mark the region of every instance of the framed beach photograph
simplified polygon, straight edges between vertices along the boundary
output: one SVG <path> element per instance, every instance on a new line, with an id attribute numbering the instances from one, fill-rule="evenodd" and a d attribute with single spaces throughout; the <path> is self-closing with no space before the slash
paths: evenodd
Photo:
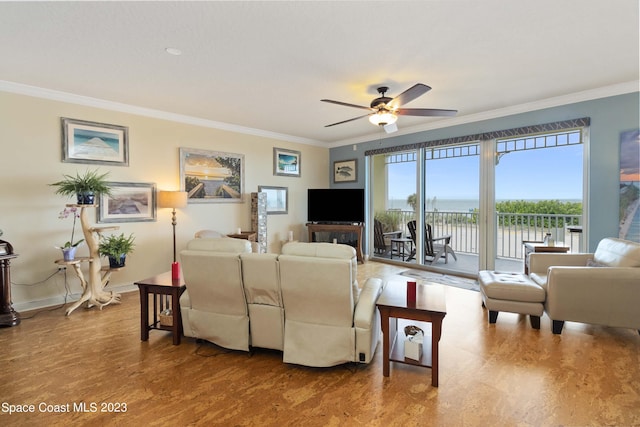
<path id="1" fill-rule="evenodd" d="M 334 183 L 357 182 L 357 159 L 350 159 L 352 160 L 336 161 L 334 163 L 334 179 Z"/>
<path id="2" fill-rule="evenodd" d="M 619 187 L 620 191 L 619 200 L 619 238 L 636 242 L 640 242 L 640 129 L 620 133 L 620 182 Z"/>
<path id="3" fill-rule="evenodd" d="M 181 190 L 188 192 L 188 203 L 242 203 L 244 190 L 244 155 L 199 149 L 180 148 L 180 180 Z"/>
<path id="4" fill-rule="evenodd" d="M 273 161 L 274 175 L 300 177 L 301 175 L 301 153 L 298 151 L 283 149 L 274 147 L 273 152 Z"/>
<path id="5" fill-rule="evenodd" d="M 111 182 L 107 184 L 111 187 L 112 194 L 108 196 L 101 194 L 97 211 L 97 223 L 103 223 L 136 222 L 149 222 L 156 221 L 156 183 L 148 183 Z"/>
<path id="6" fill-rule="evenodd" d="M 267 214 L 288 214 L 288 187 L 260 186 L 258 188 L 259 192 L 263 192 L 267 194 Z"/>
<path id="7" fill-rule="evenodd" d="M 66 118 L 62 118 L 62 161 L 70 163 L 98 164 L 120 166 L 129 166 L 128 127 Z"/>

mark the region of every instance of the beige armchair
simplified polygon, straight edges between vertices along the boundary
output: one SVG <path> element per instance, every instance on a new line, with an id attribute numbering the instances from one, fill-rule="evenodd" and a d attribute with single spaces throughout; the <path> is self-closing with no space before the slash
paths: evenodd
<path id="1" fill-rule="evenodd" d="M 565 321 L 571 321 L 615 327 L 631 328 L 640 331 L 640 244 L 616 238 L 604 238 L 598 245 L 594 253 L 569 254 L 547 253 L 530 253 L 530 278 L 546 290 L 545 311 L 552 321 L 552 332 L 560 335 Z"/>

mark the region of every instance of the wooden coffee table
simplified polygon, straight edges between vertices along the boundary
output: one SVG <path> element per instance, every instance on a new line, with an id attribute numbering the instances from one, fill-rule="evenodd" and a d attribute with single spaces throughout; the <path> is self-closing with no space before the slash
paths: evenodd
<path id="1" fill-rule="evenodd" d="M 441 334 L 442 321 L 446 314 L 446 306 L 443 285 L 431 284 L 427 285 L 417 284 L 416 304 L 407 304 L 406 291 L 407 285 L 403 282 L 389 282 L 383 291 L 376 304 L 380 312 L 383 337 L 383 375 L 388 378 L 390 369 L 390 361 L 431 368 L 432 372 L 432 383 L 433 387 L 438 387 L 438 351 Z M 420 360 L 413 360 L 404 357 L 404 325 L 409 323 L 420 327 L 425 333 L 422 356 Z M 402 319 L 412 320 L 411 322 L 403 321 Z"/>

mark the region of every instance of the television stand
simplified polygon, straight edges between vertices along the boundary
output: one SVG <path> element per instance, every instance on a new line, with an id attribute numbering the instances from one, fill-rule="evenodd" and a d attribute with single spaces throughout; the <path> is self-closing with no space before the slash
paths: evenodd
<path id="1" fill-rule="evenodd" d="M 315 233 L 323 232 L 344 233 L 352 233 L 356 235 L 356 242 L 355 246 L 357 259 L 359 263 L 363 263 L 362 244 L 362 238 L 363 224 L 323 224 L 307 223 L 309 238 L 308 237 L 309 242 L 319 241 L 316 238 Z"/>

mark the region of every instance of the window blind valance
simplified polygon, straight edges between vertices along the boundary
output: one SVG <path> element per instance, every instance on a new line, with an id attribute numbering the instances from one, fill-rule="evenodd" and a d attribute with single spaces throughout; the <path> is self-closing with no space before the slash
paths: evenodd
<path id="1" fill-rule="evenodd" d="M 487 132 L 471 135 L 422 142 L 390 147 L 367 150 L 363 153 L 367 156 L 392 153 L 402 151 L 415 150 L 421 148 L 426 148 L 449 145 L 461 144 L 479 141 L 508 138 L 520 136 L 529 135 L 586 127 L 590 125 L 590 118 L 586 118 L 572 119 L 568 120 L 501 130 Z"/>

